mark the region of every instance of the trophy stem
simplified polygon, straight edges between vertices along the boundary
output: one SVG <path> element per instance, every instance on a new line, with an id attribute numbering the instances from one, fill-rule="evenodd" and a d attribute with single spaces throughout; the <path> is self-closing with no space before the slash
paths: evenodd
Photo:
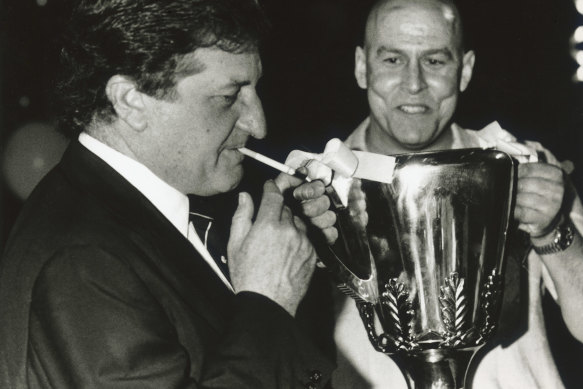
<path id="1" fill-rule="evenodd" d="M 391 355 L 391 357 L 396 363 L 404 374 L 408 384 L 409 389 L 464 389 L 468 369 L 473 356 L 480 347 L 471 347 L 473 348 L 459 349 L 453 351 L 441 349 L 431 349 L 411 354 L 402 355 L 400 354 Z"/>

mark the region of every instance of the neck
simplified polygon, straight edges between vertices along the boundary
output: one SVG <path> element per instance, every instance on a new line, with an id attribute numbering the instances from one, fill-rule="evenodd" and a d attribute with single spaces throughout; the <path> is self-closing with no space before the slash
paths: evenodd
<path id="1" fill-rule="evenodd" d="M 118 128 L 114 123 L 110 125 L 97 125 L 93 124 L 86 129 L 87 133 L 96 139 L 122 154 L 139 162 L 140 162 L 137 156 L 121 134 L 122 129 Z"/>
<path id="2" fill-rule="evenodd" d="M 365 139 L 367 150 L 374 153 L 390 155 L 419 152 L 442 150 L 451 149 L 453 145 L 453 134 L 451 126 L 447 126 L 435 140 L 427 145 L 419 147 L 412 147 L 399 143 L 393 138 L 387 135 L 380 129 L 375 130 L 371 128 L 372 123 L 366 130 Z"/>

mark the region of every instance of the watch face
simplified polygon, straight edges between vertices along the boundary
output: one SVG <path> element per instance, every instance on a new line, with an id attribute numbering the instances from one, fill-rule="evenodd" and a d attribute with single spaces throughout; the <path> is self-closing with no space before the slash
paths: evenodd
<path id="1" fill-rule="evenodd" d="M 542 246 L 534 246 L 534 250 L 539 254 L 543 255 L 550 254 L 566 250 L 572 243 L 574 239 L 574 227 L 571 221 L 569 219 L 567 222 L 557 228 L 555 232 L 555 237 L 552 243 Z"/>
<path id="2" fill-rule="evenodd" d="M 567 248 L 572 244 L 574 237 L 574 233 L 573 228 L 571 224 L 567 224 L 560 232 L 559 241 L 558 243 L 561 249 L 561 250 L 565 250 Z"/>

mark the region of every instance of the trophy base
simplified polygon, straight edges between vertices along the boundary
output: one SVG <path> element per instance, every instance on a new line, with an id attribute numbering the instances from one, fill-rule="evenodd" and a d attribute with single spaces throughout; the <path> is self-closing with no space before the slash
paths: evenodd
<path id="1" fill-rule="evenodd" d="M 480 346 L 461 349 L 430 349 L 408 354 L 394 354 L 390 356 L 396 363 L 404 374 L 408 383 L 409 389 L 462 389 L 466 388 L 467 372 L 472 359 Z"/>

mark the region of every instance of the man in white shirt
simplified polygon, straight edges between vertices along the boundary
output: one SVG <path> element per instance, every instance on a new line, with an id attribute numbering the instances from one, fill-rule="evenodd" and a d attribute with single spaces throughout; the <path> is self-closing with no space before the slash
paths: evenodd
<path id="1" fill-rule="evenodd" d="M 316 259 L 304 222 L 284 204 L 282 193 L 291 188 L 304 213 L 331 241 L 335 239 L 334 219 L 321 182 L 299 185 L 300 180 L 283 175 L 267 182 L 255 217 L 253 201 L 248 193 L 239 193 L 228 240 L 222 240 L 223 255 L 213 254 L 211 221 L 198 235 L 192 218 L 208 216 L 191 207 L 187 194 L 204 198 L 234 190 L 243 177 L 241 151 L 249 137 L 262 138 L 266 135 L 264 113 L 255 89 L 262 72 L 257 46 L 265 28 L 264 16 L 254 0 L 86 1 L 79 2 L 70 21 L 62 53 L 65 70 L 60 92 L 63 102 L 62 129 L 73 139 L 61 162 L 47 175 L 27 201 L 13 231 L 0 264 L 0 387 L 14 388 L 320 388 L 329 378 L 332 365 L 298 326 L 294 317 L 308 286 Z"/>
<path id="2" fill-rule="evenodd" d="M 370 115 L 345 141 L 351 148 L 385 154 L 484 146 L 479 132 L 462 129 L 451 121 L 460 93 L 466 89 L 471 78 L 475 59 L 474 52 L 463 47 L 462 26 L 459 13 L 451 0 L 382 0 L 374 5 L 367 20 L 364 45 L 356 49 L 355 74 L 358 85 L 367 91 Z M 583 227 L 583 212 L 579 199 L 569 193 L 558 161 L 538 144 L 528 143 L 531 149 L 544 152 L 549 163 L 525 163 L 518 167 L 518 191 L 514 216 L 520 228 L 530 234 L 530 242 L 535 248 L 528 256 L 528 307 L 527 311 L 528 331 L 507 347 L 496 347 L 480 361 L 472 384 L 472 388 L 561 388 L 563 384 L 551 355 L 545 332 L 541 301 L 543 294 L 550 293 L 560 306 L 563 318 L 571 334 L 579 341 L 583 341 L 583 250 L 581 234 Z M 393 362 L 372 348 L 353 302 L 344 297 L 337 320 L 335 338 L 338 349 L 338 369 L 334 372 L 332 381 L 334 388 L 406 388 L 405 380 Z M 499 135 L 511 141 L 516 141 L 510 134 L 500 130 Z M 571 239 L 563 242 L 566 228 L 572 232 Z"/>

